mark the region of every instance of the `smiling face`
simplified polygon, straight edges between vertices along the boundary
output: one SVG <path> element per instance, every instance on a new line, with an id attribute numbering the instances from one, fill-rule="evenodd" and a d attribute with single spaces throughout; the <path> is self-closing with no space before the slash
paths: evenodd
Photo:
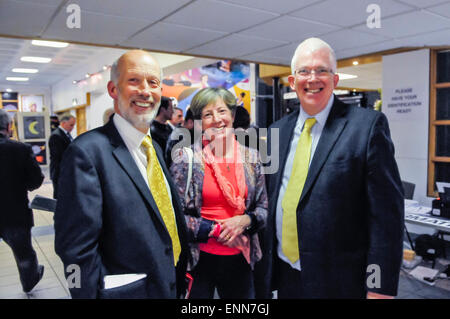
<path id="1" fill-rule="evenodd" d="M 297 73 L 288 77 L 291 89 L 296 91 L 302 107 L 309 115 L 314 115 L 320 112 L 326 107 L 327 103 L 333 92 L 333 90 L 337 85 L 339 78 L 337 74 L 329 73 L 321 75 L 313 73 L 306 77 Z M 325 48 L 321 48 L 316 50 L 305 49 L 298 56 L 295 66 L 296 70 L 302 69 L 315 70 L 323 69 L 332 70 L 331 58 L 329 50 Z"/>
<path id="2" fill-rule="evenodd" d="M 232 112 L 221 98 L 217 98 L 216 101 L 205 106 L 202 110 L 201 116 L 202 124 L 202 128 L 204 132 L 204 135 L 207 139 L 212 141 L 226 138 L 231 136 L 233 132 L 232 125 L 233 123 Z"/>
<path id="3" fill-rule="evenodd" d="M 115 101 L 115 112 L 119 114 L 141 132 L 147 133 L 151 121 L 155 116 L 159 108 L 161 97 L 160 68 L 157 62 L 147 52 L 137 50 L 127 52 L 120 58 L 117 66 L 119 75 L 115 84 L 112 80 L 108 84 L 108 91 L 110 95 Z"/>

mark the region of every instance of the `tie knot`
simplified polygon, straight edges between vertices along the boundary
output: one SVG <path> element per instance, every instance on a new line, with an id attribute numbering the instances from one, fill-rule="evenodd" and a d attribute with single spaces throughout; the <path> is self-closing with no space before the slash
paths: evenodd
<path id="1" fill-rule="evenodd" d="M 305 122 L 304 127 L 307 131 L 311 131 L 312 127 L 315 125 L 316 121 L 316 119 L 314 118 L 307 118 Z"/>
<path id="2" fill-rule="evenodd" d="M 152 145 L 152 142 L 150 137 L 147 134 L 141 144 L 145 149 L 149 149 Z"/>

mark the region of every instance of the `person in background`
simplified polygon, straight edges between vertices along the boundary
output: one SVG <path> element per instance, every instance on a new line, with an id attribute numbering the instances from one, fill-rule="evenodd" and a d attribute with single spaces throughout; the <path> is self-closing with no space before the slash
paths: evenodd
<path id="1" fill-rule="evenodd" d="M 165 153 L 165 157 L 167 166 L 170 167 L 172 163 L 172 156 L 173 158 L 172 151 L 176 145 L 181 147 L 186 146 L 193 144 L 194 140 L 194 121 L 192 112 L 189 108 L 186 112 L 186 116 L 183 122 L 183 127 L 176 127 L 172 132 L 167 142 Z M 180 144 L 178 143 L 183 142 Z"/>
<path id="2" fill-rule="evenodd" d="M 266 175 L 270 206 L 267 229 L 264 241 L 264 257 L 257 272 L 258 278 L 258 297 L 268 298 L 272 290 L 278 289 L 278 298 L 390 298 L 396 295 L 403 252 L 404 203 L 402 186 L 395 158 L 387 120 L 384 113 L 344 104 L 332 93 L 340 78 L 336 71 L 336 59 L 333 49 L 321 39 L 311 37 L 299 45 L 292 59 L 292 74 L 288 78 L 292 90 L 296 91 L 301 108 L 271 125 L 267 145 L 272 145 L 271 130 L 279 130 L 280 141 L 274 141 L 279 150 L 268 149 L 272 162 L 278 161 L 280 167 L 276 173 Z"/>
<path id="3" fill-rule="evenodd" d="M 180 150 L 171 167 L 171 171 L 184 207 L 187 224 L 191 233 L 191 250 L 193 259 L 189 266 L 194 280 L 190 298 L 212 298 L 216 287 L 221 298 L 255 298 L 252 268 L 261 257 L 261 250 L 257 233 L 265 226 L 268 205 L 264 178 L 258 152 L 240 145 L 235 139 L 232 126 L 233 121 L 232 114 L 235 104 L 235 97 L 224 88 L 207 88 L 201 90 L 193 97 L 190 108 L 195 120 L 201 120 L 202 132 L 201 138 L 190 145 L 194 155 L 191 159 L 184 149 Z M 192 176 L 188 185 L 189 165 L 192 165 Z"/>
<path id="4" fill-rule="evenodd" d="M 236 107 L 234 111 L 234 116 L 233 127 L 235 130 L 235 134 L 239 142 L 247 147 L 253 148 L 258 150 L 259 144 L 259 130 L 257 126 L 250 123 L 250 116 L 247 110 L 243 107 Z"/>
<path id="5" fill-rule="evenodd" d="M 103 114 L 103 123 L 104 125 L 110 121 L 111 120 L 114 113 L 114 108 L 109 108 L 105 110 Z"/>
<path id="6" fill-rule="evenodd" d="M 164 161 L 163 153 L 159 146 L 150 136 L 150 123 L 157 113 L 161 98 L 161 69 L 157 61 L 146 51 L 132 50 L 125 53 L 111 67 L 111 79 L 108 83 L 108 92 L 114 101 L 115 115 L 105 126 L 94 129 L 78 137 L 67 149 L 62 165 L 61 178 L 71 183 L 59 183 L 60 189 L 54 220 L 55 234 L 55 250 L 68 270 L 68 265 L 79 265 L 80 283 L 70 288 L 72 298 L 178 298 L 185 290 L 186 261 L 189 256 L 185 222 L 176 190 Z M 108 283 L 122 274 L 143 274 L 143 278 L 128 284 L 123 284 L 115 288 L 108 288 Z M 65 276 L 73 275 L 69 270 Z"/>
<path id="7" fill-rule="evenodd" d="M 242 107 L 244 106 L 244 99 L 246 94 L 245 92 L 241 92 L 239 95 L 238 99 L 237 100 L 236 105 Z"/>
<path id="8" fill-rule="evenodd" d="M 60 124 L 58 128 L 53 131 L 49 139 L 50 161 L 50 177 L 52 181 L 53 187 L 53 197 L 57 199 L 58 184 L 60 171 L 60 167 L 64 152 L 73 140 L 71 133 L 76 123 L 76 119 L 72 114 L 67 113 L 62 115 L 59 120 Z"/>
<path id="9" fill-rule="evenodd" d="M 2 207 L 0 210 L 0 236 L 11 248 L 14 254 L 19 273 L 23 291 L 27 293 L 31 291 L 43 277 L 44 269 L 44 265 L 39 265 L 35 250 L 33 249 L 32 242 L 31 229 L 34 225 L 32 210 L 28 206 L 28 199 L 27 192 L 39 188 L 44 180 L 44 177 L 38 164 L 34 157 L 30 146 L 26 144 L 10 140 L 11 130 L 12 124 L 7 112 L 0 109 L 0 181 L 0 200 Z"/>
<path id="10" fill-rule="evenodd" d="M 172 103 L 171 99 L 163 96 L 161 99 L 161 104 L 159 108 L 158 112 L 151 124 L 151 135 L 154 140 L 158 143 L 162 150 L 166 150 L 166 145 L 172 130 L 171 126 L 167 123 L 172 117 L 173 112 Z"/>
<path id="11" fill-rule="evenodd" d="M 168 122 L 172 129 L 172 132 L 175 128 L 183 126 L 184 121 L 183 115 L 183 111 L 181 108 L 175 107 L 173 109 L 173 113 L 171 118 Z"/>

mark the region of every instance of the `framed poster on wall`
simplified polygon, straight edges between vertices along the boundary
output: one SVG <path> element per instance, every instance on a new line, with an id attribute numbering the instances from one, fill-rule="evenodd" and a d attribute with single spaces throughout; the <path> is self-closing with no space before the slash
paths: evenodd
<path id="1" fill-rule="evenodd" d="M 23 118 L 24 130 L 24 135 L 25 139 L 44 139 L 45 137 L 45 119 L 44 115 L 29 115 L 25 116 L 24 114 Z"/>
<path id="2" fill-rule="evenodd" d="M 21 98 L 21 111 L 26 112 L 41 112 L 43 111 L 44 99 L 43 95 L 22 95 Z"/>
<path id="3" fill-rule="evenodd" d="M 29 144 L 32 148 L 32 150 L 36 160 L 40 165 L 47 165 L 46 143 L 45 141 L 33 142 L 29 142 L 29 141 L 25 143 Z"/>

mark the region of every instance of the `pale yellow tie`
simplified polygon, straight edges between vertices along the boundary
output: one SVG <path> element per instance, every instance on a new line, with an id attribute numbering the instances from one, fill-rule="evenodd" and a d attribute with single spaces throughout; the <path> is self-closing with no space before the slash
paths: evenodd
<path id="1" fill-rule="evenodd" d="M 282 202 L 283 215 L 282 226 L 282 250 L 286 257 L 294 264 L 299 259 L 298 234 L 297 229 L 297 208 L 306 179 L 308 172 L 311 150 L 312 141 L 311 134 L 311 130 L 316 122 L 316 118 L 308 118 L 305 122 L 304 127 L 297 145 L 295 153 L 293 166 L 291 174 Z"/>
<path id="2" fill-rule="evenodd" d="M 174 262 L 175 266 L 177 264 L 181 250 L 181 247 L 178 235 L 174 211 L 167 189 L 162 170 L 150 137 L 147 135 L 141 145 L 146 149 L 147 157 L 147 176 L 150 190 L 171 238 L 173 250 Z"/>

